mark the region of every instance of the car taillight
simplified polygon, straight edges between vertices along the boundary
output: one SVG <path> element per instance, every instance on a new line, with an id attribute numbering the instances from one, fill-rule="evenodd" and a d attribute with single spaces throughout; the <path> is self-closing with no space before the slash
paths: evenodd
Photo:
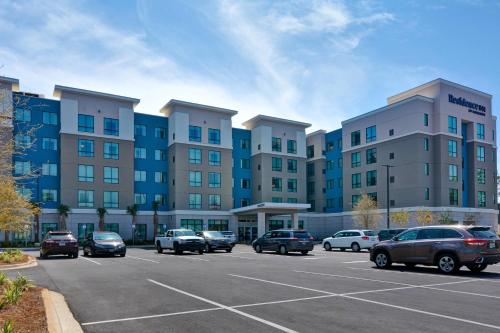
<path id="1" fill-rule="evenodd" d="M 369 237 L 367 236 L 362 236 L 362 240 L 369 240 Z"/>
<path id="2" fill-rule="evenodd" d="M 312 240 L 310 241 L 314 240 L 314 237 L 310 236 L 312 237 L 309 237 L 309 240 Z"/>
<path id="3" fill-rule="evenodd" d="M 465 245 L 472 246 L 483 246 L 487 244 L 488 242 L 488 240 L 476 239 L 464 239 L 464 241 Z"/>
<path id="4" fill-rule="evenodd" d="M 298 238 L 297 237 L 294 237 L 290 238 L 290 240 L 298 240 Z"/>

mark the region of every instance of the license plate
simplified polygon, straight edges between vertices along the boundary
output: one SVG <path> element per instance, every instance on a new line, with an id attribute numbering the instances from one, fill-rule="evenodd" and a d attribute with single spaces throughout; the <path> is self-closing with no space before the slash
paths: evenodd
<path id="1" fill-rule="evenodd" d="M 64 242 L 59 242 L 59 246 L 64 246 L 67 244 Z"/>
<path id="2" fill-rule="evenodd" d="M 489 247 L 491 249 L 497 248 L 496 247 L 495 241 L 490 241 L 489 244 L 488 248 Z"/>

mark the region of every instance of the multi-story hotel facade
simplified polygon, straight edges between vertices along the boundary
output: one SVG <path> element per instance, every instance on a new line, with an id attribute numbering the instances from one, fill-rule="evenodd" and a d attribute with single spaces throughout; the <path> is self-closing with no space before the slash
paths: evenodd
<path id="1" fill-rule="evenodd" d="M 260 115 L 243 122 L 243 128 L 235 128 L 231 119 L 238 111 L 171 99 L 156 115 L 133 112 L 139 99 L 56 85 L 53 99 L 20 91 L 18 79 L 0 77 L 4 108 L 12 108 L 14 116 L 11 123 L 2 124 L 2 131 L 20 143 L 32 143 L 25 153 L 13 157 L 14 174 L 31 176 L 19 181 L 19 191 L 42 206 L 38 233 L 42 236 L 48 231 L 58 228 L 58 205 L 63 204 L 71 207 L 66 226 L 81 238 L 98 227 L 97 207 L 106 207 L 105 229 L 119 232 L 125 239 L 151 239 L 153 235 L 153 202 L 157 203 L 158 233 L 170 228 L 185 227 L 197 230 L 233 230 L 241 241 L 248 241 L 270 229 L 285 227 L 305 228 L 318 237 L 327 236 L 340 229 L 353 225 L 353 206 L 363 193 L 376 199 L 381 215 L 380 226 L 384 226 L 387 203 L 392 211 L 405 210 L 412 212 L 423 209 L 447 216 L 447 220 L 497 226 L 496 169 L 496 118 L 492 113 L 490 95 L 440 78 L 389 98 L 386 106 L 342 122 L 342 128 L 329 132 L 321 130 L 306 134 L 309 123 Z M 126 209 L 134 203 L 138 208 L 135 226 Z"/>

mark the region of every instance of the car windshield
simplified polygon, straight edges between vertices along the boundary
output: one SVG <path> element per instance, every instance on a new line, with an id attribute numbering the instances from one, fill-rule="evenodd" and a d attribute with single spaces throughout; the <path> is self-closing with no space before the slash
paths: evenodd
<path id="1" fill-rule="evenodd" d="M 179 237 L 180 236 L 195 236 L 195 235 L 194 231 L 190 230 L 181 230 L 179 231 L 175 231 L 175 236 Z"/>
<path id="2" fill-rule="evenodd" d="M 376 236 L 376 232 L 372 230 L 363 230 L 363 233 L 367 236 Z"/>
<path id="3" fill-rule="evenodd" d="M 94 240 L 105 241 L 120 241 L 122 240 L 120 236 L 118 234 L 114 233 L 97 233 L 95 234 L 94 235 Z"/>
<path id="4" fill-rule="evenodd" d="M 205 233 L 204 231 L 204 236 L 210 238 L 223 238 L 224 236 L 221 232 L 215 231 L 206 231 Z"/>
<path id="5" fill-rule="evenodd" d="M 484 227 L 480 228 L 476 227 L 477 228 L 471 228 L 467 230 L 470 233 L 475 237 L 473 238 L 496 238 L 496 235 L 488 228 Z"/>
<path id="6" fill-rule="evenodd" d="M 47 235 L 47 239 L 54 239 L 69 238 L 73 238 L 72 234 L 68 233 L 50 233 Z"/>
<path id="7" fill-rule="evenodd" d="M 294 234 L 295 237 L 303 239 L 309 239 L 311 236 L 308 232 L 304 231 L 295 231 Z"/>

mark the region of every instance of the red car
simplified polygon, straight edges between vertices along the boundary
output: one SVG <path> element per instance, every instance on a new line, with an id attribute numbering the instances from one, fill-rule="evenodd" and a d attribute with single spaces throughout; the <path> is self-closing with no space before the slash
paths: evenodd
<path id="1" fill-rule="evenodd" d="M 40 246 L 40 257 L 44 259 L 51 255 L 67 255 L 73 258 L 78 258 L 79 249 L 77 240 L 70 231 L 49 231 L 43 240 Z"/>

